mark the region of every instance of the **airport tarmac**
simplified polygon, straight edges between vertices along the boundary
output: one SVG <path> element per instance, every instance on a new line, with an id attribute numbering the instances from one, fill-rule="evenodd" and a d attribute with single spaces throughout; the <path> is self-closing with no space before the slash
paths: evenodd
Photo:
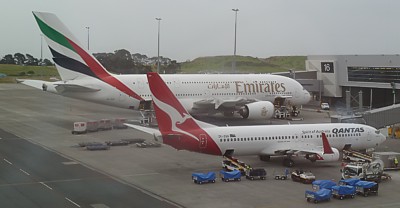
<path id="1" fill-rule="evenodd" d="M 124 117 L 132 120 L 140 118 L 140 114 L 133 111 L 115 108 L 67 98 L 43 92 L 18 84 L 0 84 L 0 90 L 0 146 L 0 160 L 0 207 L 21 207 L 17 202 L 13 203 L 13 198 L 25 197 L 27 201 L 38 198 L 45 203 L 58 199 L 65 201 L 65 197 L 83 207 L 135 207 L 132 201 L 138 201 L 141 205 L 145 204 L 149 207 L 156 207 L 151 203 L 155 203 L 161 207 L 172 206 L 195 207 L 304 207 L 314 206 L 305 201 L 304 193 L 306 189 L 311 189 L 311 185 L 296 183 L 289 180 L 281 181 L 273 179 L 273 173 L 283 173 L 284 169 L 279 158 L 266 162 L 260 161 L 256 155 L 238 158 L 255 167 L 266 168 L 268 176 L 266 181 L 251 181 L 244 179 L 240 182 L 223 182 L 219 180 L 214 184 L 197 185 L 191 182 L 191 172 L 220 171 L 222 157 L 176 150 L 163 144 L 161 148 L 138 148 L 134 145 L 113 147 L 106 151 L 88 151 L 78 146 L 78 142 L 105 141 L 134 138 L 152 139 L 152 137 L 132 129 L 115 130 L 76 135 L 71 134 L 73 121 L 86 121 L 95 119 Z M 354 199 L 340 200 L 333 199 L 329 202 L 319 204 L 318 207 L 337 207 L 341 206 L 358 207 L 400 207 L 400 202 L 397 197 L 397 193 L 400 189 L 400 172 L 389 172 L 392 176 L 391 182 L 381 182 L 378 196 L 362 197 L 358 196 Z M 82 178 L 82 175 L 91 178 L 100 178 L 100 180 L 90 180 L 98 183 L 87 187 L 88 181 L 72 181 L 63 188 L 55 188 L 60 192 L 50 195 L 43 184 L 36 184 L 42 180 L 25 176 L 21 169 L 29 173 L 31 169 L 36 177 L 50 177 L 42 174 L 52 174 L 60 168 L 66 168 L 66 171 L 57 171 L 61 179 Z M 306 160 L 296 160 L 296 168 L 312 171 L 318 179 L 331 179 L 336 181 L 340 179 L 340 162 L 321 164 L 314 164 Z M 218 125 L 268 124 L 287 124 L 288 120 L 250 121 L 239 119 L 231 121 L 221 117 L 209 118 L 199 117 Z M 29 149 L 42 149 L 37 146 L 21 148 L 9 144 L 7 137 L 22 138 L 60 156 L 47 156 L 45 161 L 42 154 L 35 154 Z M 307 123 L 330 122 L 328 112 L 319 113 L 310 108 L 302 110 L 303 121 L 290 121 L 290 123 Z M 378 151 L 399 151 L 400 140 L 390 139 L 380 146 Z M 17 167 L 9 169 L 5 160 L 9 157 L 18 158 Z M 7 189 L 13 189 L 12 184 L 20 185 L 24 192 L 14 191 L 10 193 Z M 24 180 L 33 183 L 31 189 L 25 189 Z M 72 173 L 67 169 L 78 165 L 82 167 Z M 61 161 L 70 162 L 75 165 L 60 166 Z M 145 193 L 146 197 L 138 196 L 134 191 Z M 135 198 L 131 201 L 124 197 L 128 195 Z M 55 159 L 48 162 L 48 157 Z M 106 180 L 113 184 L 108 186 Z M 40 186 L 46 191 L 38 190 Z M 23 152 L 26 156 L 19 156 Z M 115 180 L 121 183 L 114 184 Z M 79 193 L 69 194 L 74 191 Z"/>

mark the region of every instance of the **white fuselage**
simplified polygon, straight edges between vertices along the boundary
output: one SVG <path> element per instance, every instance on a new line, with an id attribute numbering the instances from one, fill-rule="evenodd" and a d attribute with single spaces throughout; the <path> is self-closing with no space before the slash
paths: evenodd
<path id="1" fill-rule="evenodd" d="M 210 104 L 214 104 L 216 109 L 219 106 L 214 101 L 226 101 L 226 100 L 238 102 L 242 99 L 244 104 L 250 101 L 268 101 L 273 102 L 277 97 L 286 98 L 286 101 L 293 105 L 300 105 L 308 103 L 310 99 L 310 94 L 296 80 L 282 76 L 267 74 L 172 74 L 161 75 L 168 86 L 184 106 L 184 107 L 190 111 L 195 108 L 194 103 L 201 101 L 213 100 Z M 64 92 L 54 91 L 65 96 L 89 101 L 124 108 L 138 109 L 140 101 L 132 97 L 110 85 L 100 80 L 90 77 L 86 77 L 81 79 L 68 80 L 59 82 L 66 84 L 74 84 L 101 90 L 94 92 L 82 92 L 66 91 Z M 151 95 L 146 76 L 144 73 L 143 75 L 115 75 L 115 77 L 145 100 L 151 100 Z M 53 86 L 48 86 L 48 91 L 52 91 Z"/>
<path id="2" fill-rule="evenodd" d="M 212 138 L 220 149 L 223 155 L 226 150 L 234 150 L 234 155 L 272 155 L 279 154 L 278 151 L 305 150 L 317 147 L 322 147 L 322 140 L 321 135 L 324 131 L 332 147 L 341 150 L 347 145 L 351 145 L 351 148 L 357 150 L 373 148 L 385 141 L 386 137 L 374 128 L 366 125 L 355 124 L 327 123 L 325 124 L 305 124 L 283 125 L 259 126 L 246 126 L 203 128 Z"/>

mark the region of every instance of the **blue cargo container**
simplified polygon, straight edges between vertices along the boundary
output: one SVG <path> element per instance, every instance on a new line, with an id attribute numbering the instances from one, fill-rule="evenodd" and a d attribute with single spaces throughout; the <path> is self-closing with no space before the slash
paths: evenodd
<path id="1" fill-rule="evenodd" d="M 207 173 L 192 173 L 192 178 L 193 182 L 198 184 L 209 183 L 215 183 L 216 176 L 214 172 L 209 172 Z"/>
<path id="2" fill-rule="evenodd" d="M 220 176 L 222 180 L 226 182 L 231 181 L 240 181 L 241 179 L 241 171 L 238 170 L 228 171 L 221 170 L 220 172 Z"/>
<path id="3" fill-rule="evenodd" d="M 312 182 L 312 186 L 313 190 L 319 190 L 323 188 L 327 189 L 331 189 L 332 187 L 337 185 L 336 183 L 330 180 L 316 180 Z"/>
<path id="4" fill-rule="evenodd" d="M 308 202 L 312 202 L 317 203 L 323 201 L 330 201 L 332 195 L 332 191 L 331 190 L 322 188 L 318 191 L 312 191 L 306 190 L 305 195 L 306 198 Z"/>
<path id="5" fill-rule="evenodd" d="M 367 195 L 373 194 L 377 195 L 378 193 L 378 189 L 379 187 L 377 183 L 368 181 L 360 181 L 355 184 L 356 188 L 357 195 L 358 194 L 362 195 L 366 197 L 369 196 Z"/>
<path id="6" fill-rule="evenodd" d="M 355 186 L 356 183 L 360 181 L 360 179 L 358 178 L 347 178 L 349 179 L 344 179 L 339 181 L 339 185 L 344 185 Z"/>
<path id="7" fill-rule="evenodd" d="M 339 185 L 341 186 L 333 186 L 332 189 L 332 194 L 334 198 L 337 198 L 341 200 L 345 198 L 354 198 L 355 194 L 356 194 L 356 190 L 355 186 L 343 185 Z"/>

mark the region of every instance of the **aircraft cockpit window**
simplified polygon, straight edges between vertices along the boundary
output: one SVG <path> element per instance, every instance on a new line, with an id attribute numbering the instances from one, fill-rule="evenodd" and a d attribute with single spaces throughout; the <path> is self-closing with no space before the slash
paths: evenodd
<path id="1" fill-rule="evenodd" d="M 376 130 L 375 132 L 376 134 L 380 134 L 380 130 Z"/>

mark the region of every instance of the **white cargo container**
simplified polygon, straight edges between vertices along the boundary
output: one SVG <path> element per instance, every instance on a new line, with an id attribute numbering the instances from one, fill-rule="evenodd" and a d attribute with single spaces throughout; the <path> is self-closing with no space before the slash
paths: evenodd
<path id="1" fill-rule="evenodd" d="M 85 122 L 74 122 L 74 126 L 73 124 L 74 127 L 72 133 L 73 134 L 80 134 L 87 133 L 87 123 Z"/>
<path id="2" fill-rule="evenodd" d="M 112 124 L 110 119 L 101 119 L 99 122 L 99 124 L 98 129 L 101 130 L 111 130 L 112 128 Z"/>

